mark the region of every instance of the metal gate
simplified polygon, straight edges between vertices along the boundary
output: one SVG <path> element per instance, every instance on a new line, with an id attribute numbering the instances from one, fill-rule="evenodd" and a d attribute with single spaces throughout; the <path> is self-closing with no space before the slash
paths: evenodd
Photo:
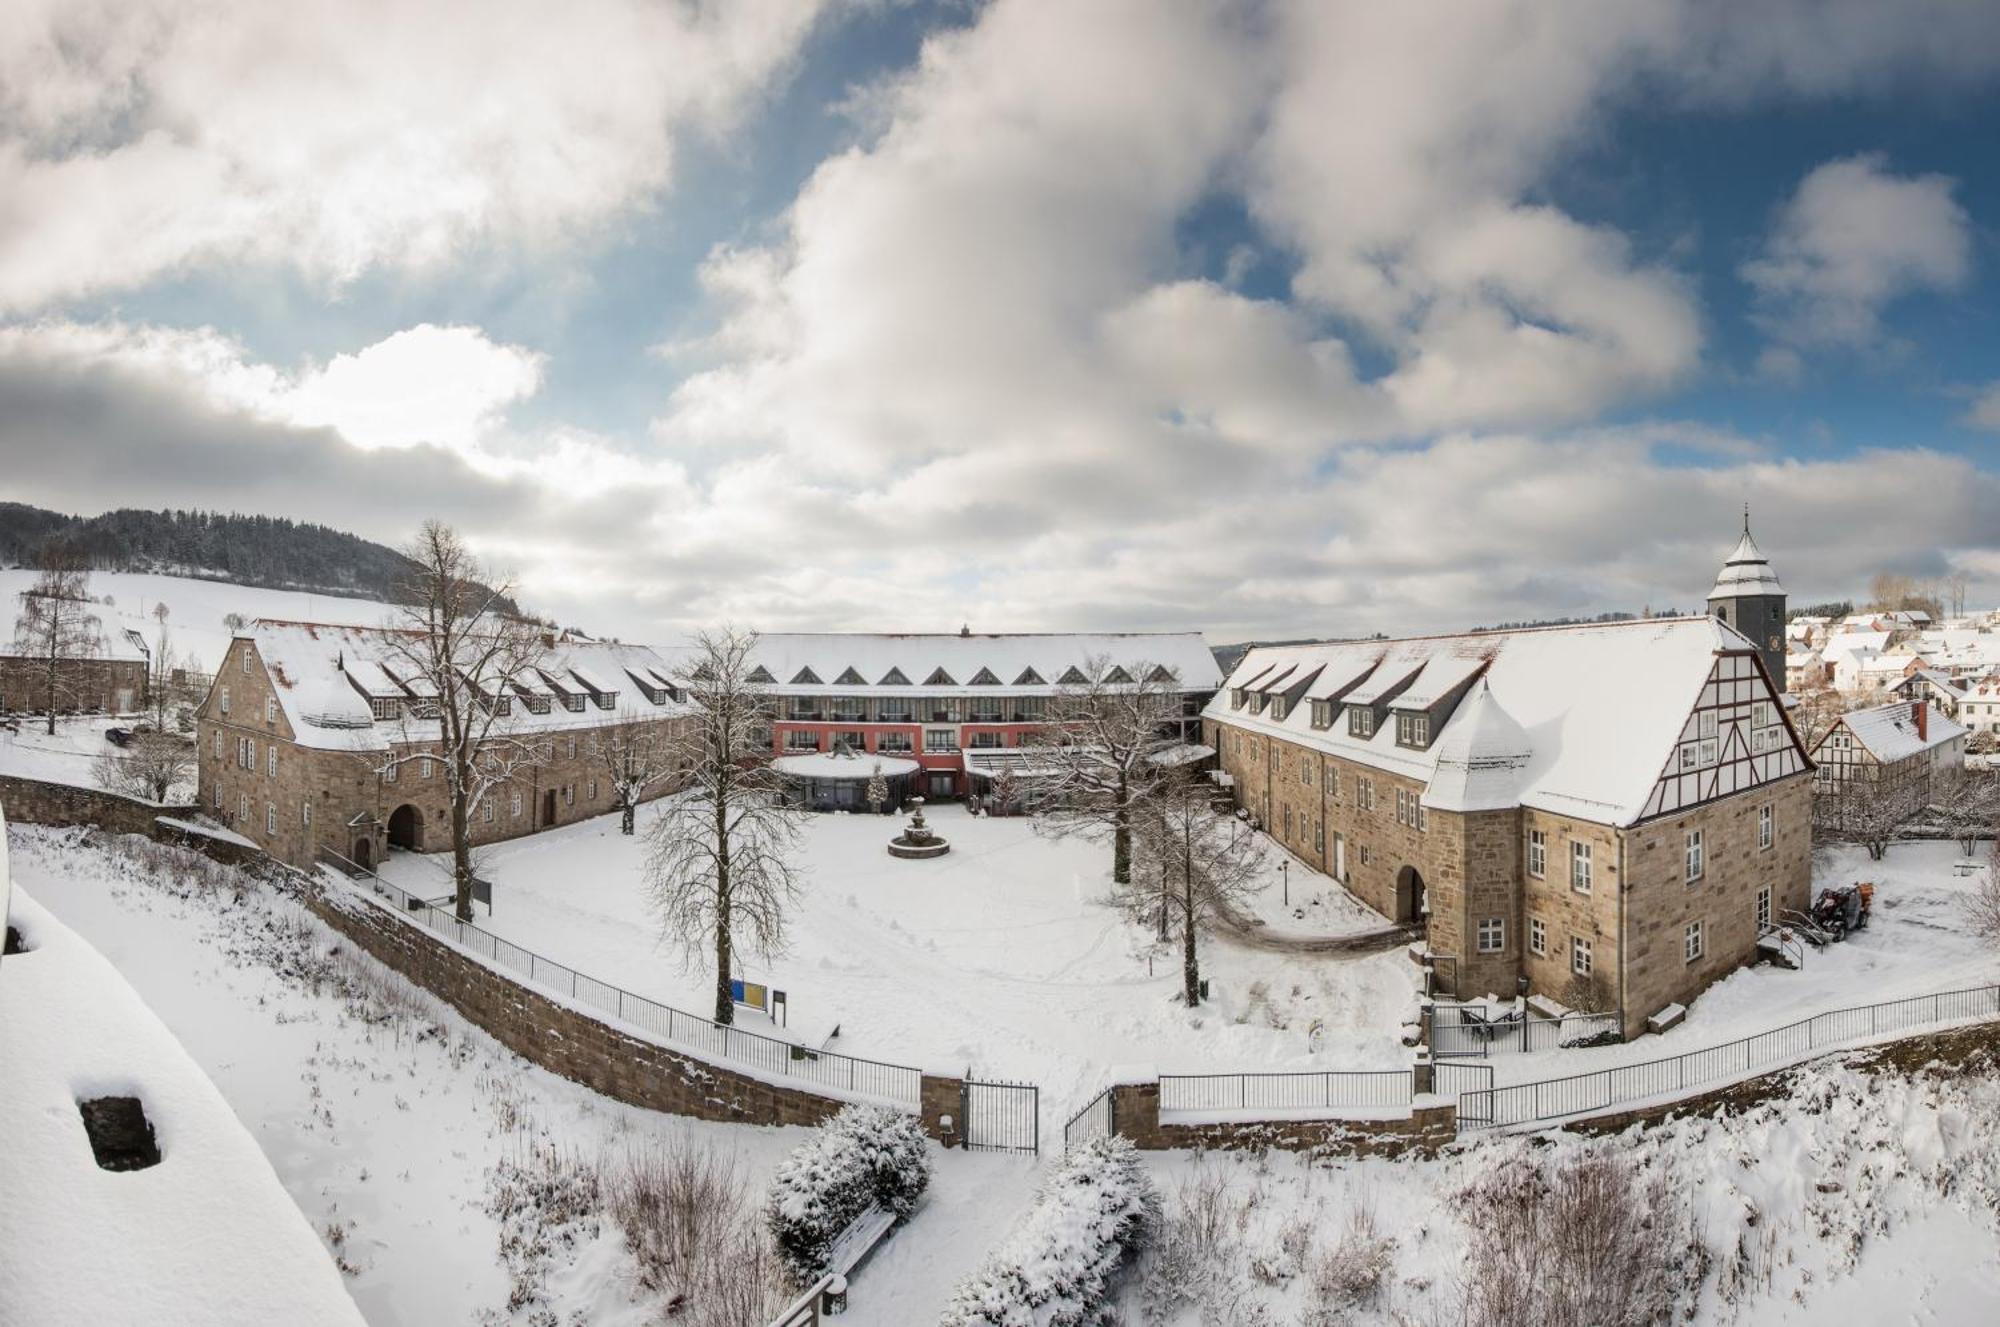
<path id="1" fill-rule="evenodd" d="M 1433 1068 L 1436 1095 L 1457 1098 L 1459 1129 L 1487 1128 L 1494 1124 L 1494 1070 L 1492 1064 L 1437 1061 Z"/>
<path id="2" fill-rule="evenodd" d="M 962 1103 L 965 1145 L 968 1149 L 1039 1153 L 1039 1087 L 1033 1084 L 977 1081 L 968 1078 L 964 1084 Z"/>
<path id="3" fill-rule="evenodd" d="M 1533 1052 L 1554 1049 L 1593 1046 L 1622 1040 L 1622 1022 L 1617 1014 L 1568 1013 L 1554 1019 L 1516 1010 L 1496 1011 L 1486 1006 L 1436 1003 L 1432 1008 L 1431 1045 L 1433 1056 L 1440 1058 L 1459 1056 L 1488 1057 L 1496 1051 Z"/>

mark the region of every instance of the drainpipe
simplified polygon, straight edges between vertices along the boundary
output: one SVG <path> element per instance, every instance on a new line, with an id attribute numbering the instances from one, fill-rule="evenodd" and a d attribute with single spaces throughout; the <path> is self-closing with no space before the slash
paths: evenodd
<path id="1" fill-rule="evenodd" d="M 1626 851 L 1629 830 L 1618 830 L 1618 916 L 1617 921 L 1619 954 L 1618 1009 L 1621 1031 L 1625 1031 L 1625 1018 L 1627 1007 L 1627 978 L 1629 967 L 1629 956 L 1626 946 L 1626 894 L 1629 887 L 1626 870 Z"/>

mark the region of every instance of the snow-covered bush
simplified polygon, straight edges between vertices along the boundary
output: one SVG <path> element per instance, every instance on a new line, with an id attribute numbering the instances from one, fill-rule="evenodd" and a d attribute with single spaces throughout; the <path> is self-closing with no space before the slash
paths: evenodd
<path id="1" fill-rule="evenodd" d="M 1096 1327 L 1111 1320 L 1109 1298 L 1119 1266 L 1150 1239 L 1161 1217 L 1158 1193 L 1128 1139 L 1095 1138 L 1064 1158 L 1047 1177 L 1032 1209 L 980 1269 L 957 1288 L 941 1320 L 941 1327 Z"/>
<path id="2" fill-rule="evenodd" d="M 1352 1210 L 1345 1232 L 1312 1263 L 1310 1270 L 1311 1295 L 1301 1327 L 1335 1327 L 1351 1320 L 1352 1311 L 1376 1305 L 1393 1265 L 1394 1240 L 1379 1233 L 1372 1208 L 1364 1205 Z"/>
<path id="3" fill-rule="evenodd" d="M 809 1282 L 824 1272 L 832 1243 L 855 1218 L 874 1203 L 901 1219 L 912 1211 L 930 1179 L 930 1157 L 926 1138 L 916 1117 L 887 1107 L 855 1104 L 845 1107 L 779 1164 L 766 1204 L 766 1219 L 785 1263 L 801 1283 Z"/>

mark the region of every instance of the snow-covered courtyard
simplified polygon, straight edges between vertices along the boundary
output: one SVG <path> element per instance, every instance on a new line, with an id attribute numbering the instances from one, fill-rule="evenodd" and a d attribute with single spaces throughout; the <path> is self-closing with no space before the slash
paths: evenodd
<path id="1" fill-rule="evenodd" d="M 1111 1068 L 1145 1063 L 1166 1072 L 1223 1068 L 1398 1067 L 1409 1061 L 1399 1033 L 1418 992 L 1420 974 L 1401 946 L 1355 959 L 1271 952 L 1220 935 L 1202 941 L 1211 1001 L 1195 1011 L 1180 1004 L 1180 954 L 1110 904 L 1110 849 L 1103 840 L 1044 838 L 1027 819 L 975 817 L 955 805 L 926 809 L 933 827 L 952 844 L 949 855 L 928 861 L 894 860 L 883 847 L 902 822 L 893 816 L 809 815 L 795 856 L 807 879 L 789 923 L 790 949 L 767 965 L 750 961 L 743 975 L 787 991 L 792 1029 L 841 1030 L 832 1048 L 854 1055 L 952 1072 L 1035 1082 L 1043 1089 L 1044 1137 L 1058 1110 L 1081 1103 Z M 479 910 L 478 925 L 596 977 L 693 1013 L 707 1013 L 713 976 L 662 944 L 644 891 L 647 807 L 635 836 L 622 836 L 613 815 L 495 846 L 481 858 L 480 873 L 495 882 L 493 914 Z M 1295 860 L 1289 868 L 1293 902 L 1332 935 L 1379 929 L 1384 922 Z M 414 893 L 435 897 L 449 889 L 444 858 L 392 855 L 384 876 Z M 1274 856 L 1266 896 L 1274 904 L 1286 886 Z"/>

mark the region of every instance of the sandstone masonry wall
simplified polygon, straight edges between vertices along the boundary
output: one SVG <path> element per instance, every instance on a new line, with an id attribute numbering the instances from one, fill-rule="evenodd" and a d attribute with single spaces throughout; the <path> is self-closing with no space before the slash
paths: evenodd
<path id="1" fill-rule="evenodd" d="M 113 832 L 152 835 L 157 816 L 189 817 L 199 809 L 191 806 L 157 805 L 110 792 L 13 776 L 0 776 L 0 804 L 11 821 L 52 826 L 94 825 Z"/>
<path id="2" fill-rule="evenodd" d="M 1143 1150 L 1265 1148 L 1370 1156 L 1394 1156 L 1414 1150 L 1430 1153 L 1457 1137 L 1457 1104 L 1440 1098 L 1419 1099 L 1408 1116 L 1393 1119 L 1228 1121 L 1191 1125 L 1160 1122 L 1158 1082 L 1120 1084 L 1112 1088 L 1112 1124 L 1114 1132 Z"/>

